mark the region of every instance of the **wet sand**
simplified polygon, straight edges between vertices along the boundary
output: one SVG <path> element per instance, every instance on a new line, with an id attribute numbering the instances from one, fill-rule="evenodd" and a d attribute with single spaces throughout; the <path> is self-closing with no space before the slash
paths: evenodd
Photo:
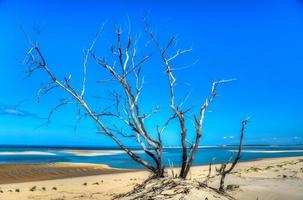
<path id="1" fill-rule="evenodd" d="M 85 176 L 106 174 L 119 173 L 125 172 L 130 170 L 117 169 L 109 167 L 106 165 L 89 164 L 83 163 L 84 164 L 72 163 L 53 163 L 51 164 L 10 164 L 0 165 L 0 184 L 15 183 L 34 181 L 50 180 L 64 178 L 76 177 Z"/>

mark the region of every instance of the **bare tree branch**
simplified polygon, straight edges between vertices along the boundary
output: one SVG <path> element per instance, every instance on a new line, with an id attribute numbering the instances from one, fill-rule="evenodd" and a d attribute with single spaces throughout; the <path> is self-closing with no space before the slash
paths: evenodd
<path id="1" fill-rule="evenodd" d="M 56 85 L 52 82 L 48 83 L 43 86 L 38 90 L 37 95 L 37 101 L 39 102 L 41 97 L 45 95 L 52 90 L 59 87 L 60 86 Z"/>
<path id="2" fill-rule="evenodd" d="M 87 64 L 89 56 L 92 52 L 95 45 L 100 36 L 100 35 L 104 29 L 105 24 L 103 23 L 101 27 L 100 27 L 98 31 L 89 48 L 85 50 L 84 51 L 83 69 L 83 75 L 82 88 L 81 95 L 80 95 L 83 99 L 84 93 L 85 95 L 86 84 L 87 68 Z"/>
<path id="3" fill-rule="evenodd" d="M 48 115 L 47 122 L 48 123 L 50 123 L 50 120 L 53 114 L 59 109 L 65 105 L 69 104 L 74 103 L 73 101 L 64 99 L 63 101 L 62 101 L 53 108 L 51 109 Z"/>
<path id="4" fill-rule="evenodd" d="M 248 120 L 248 118 L 242 121 L 242 125 L 241 129 L 239 145 L 237 155 L 235 159 L 232 163 L 230 167 L 227 169 L 226 169 L 228 164 L 230 161 L 226 162 L 228 163 L 223 163 L 219 169 L 217 170 L 221 176 L 220 182 L 219 191 L 224 192 L 224 186 L 225 178 L 227 174 L 231 173 L 231 172 L 239 161 L 240 160 L 242 148 L 244 135 L 246 126 L 247 126 Z M 232 159 L 232 156 L 231 157 Z"/>
<path id="5" fill-rule="evenodd" d="M 175 55 L 169 58 L 165 57 L 168 50 L 173 44 L 175 41 L 175 37 L 171 37 L 168 42 L 164 49 L 162 48 L 160 43 L 159 41 L 149 27 L 148 22 L 147 24 L 145 20 L 145 30 L 148 35 L 149 35 L 151 39 L 159 49 L 162 60 L 164 62 L 167 76 L 168 76 L 169 83 L 170 99 L 170 106 L 172 110 L 176 115 L 179 121 L 181 132 L 182 157 L 182 163 L 181 168 L 180 177 L 185 178 L 186 176 L 184 173 L 186 168 L 188 155 L 187 153 L 186 136 L 187 132 L 185 126 L 185 119 L 183 114 L 182 113 L 175 104 L 175 86 L 176 80 L 173 74 L 170 62 L 172 61 L 180 55 L 181 55 L 183 51 L 179 50 Z M 184 51 L 184 53 L 186 52 L 188 51 Z"/>
<path id="6" fill-rule="evenodd" d="M 202 126 L 204 118 L 205 113 L 209 105 L 210 105 L 217 95 L 216 90 L 219 85 L 223 83 L 229 82 L 235 80 L 233 79 L 216 81 L 212 83 L 211 95 L 200 108 L 199 116 L 194 116 L 196 124 L 196 134 L 194 143 L 190 145 L 190 150 L 188 154 L 187 138 L 187 130 L 185 126 L 185 115 L 183 114 L 188 111 L 182 111 L 181 108 L 185 102 L 188 97 L 187 97 L 178 105 L 176 105 L 175 100 L 175 91 L 176 79 L 173 73 L 172 63 L 180 56 L 191 51 L 193 49 L 187 49 L 183 50 L 179 49 L 172 55 L 168 57 L 168 50 L 173 46 L 177 39 L 173 35 L 163 49 L 159 40 L 155 35 L 150 28 L 149 24 L 145 21 L 145 32 L 149 35 L 151 39 L 159 50 L 162 60 L 164 64 L 169 83 L 170 99 L 170 106 L 172 110 L 178 119 L 180 127 L 181 133 L 182 157 L 182 162 L 180 174 L 181 179 L 186 177 L 192 165 L 196 151 L 197 151 L 202 133 Z"/>
<path id="7" fill-rule="evenodd" d="M 186 168 L 184 174 L 185 172 L 186 176 L 189 171 L 193 161 L 198 147 L 200 142 L 200 139 L 202 135 L 203 122 L 205 114 L 209 106 L 217 96 L 217 89 L 220 84 L 226 83 L 236 80 L 234 79 L 229 79 L 225 80 L 213 81 L 211 89 L 211 93 L 210 97 L 206 99 L 204 104 L 202 105 L 200 109 L 199 116 L 196 116 L 195 114 L 194 118 L 196 122 L 196 135 L 195 144 L 193 147 L 188 160 Z"/>

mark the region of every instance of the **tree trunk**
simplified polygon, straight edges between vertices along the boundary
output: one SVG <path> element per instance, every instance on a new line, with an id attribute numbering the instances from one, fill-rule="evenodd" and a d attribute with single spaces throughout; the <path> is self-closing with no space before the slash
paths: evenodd
<path id="1" fill-rule="evenodd" d="M 155 176 L 158 177 L 164 177 L 164 168 L 161 164 L 161 166 L 158 166 L 156 173 L 155 171 Z"/>
<path id="2" fill-rule="evenodd" d="M 184 119 L 183 115 L 178 112 L 178 116 L 181 128 L 181 136 L 182 152 L 182 164 L 180 173 L 179 177 L 185 179 L 187 175 L 186 170 L 188 163 L 188 158 L 186 142 L 186 131 L 185 126 Z"/>
<path id="3" fill-rule="evenodd" d="M 219 191 L 222 192 L 224 192 L 224 184 L 226 173 L 224 173 L 221 175 L 220 184 Z"/>
<path id="4" fill-rule="evenodd" d="M 163 153 L 162 149 L 162 145 L 161 143 L 160 147 L 157 152 L 158 158 L 157 165 L 157 169 L 156 176 L 159 177 L 164 177 L 164 168 L 162 160 L 162 151 Z"/>

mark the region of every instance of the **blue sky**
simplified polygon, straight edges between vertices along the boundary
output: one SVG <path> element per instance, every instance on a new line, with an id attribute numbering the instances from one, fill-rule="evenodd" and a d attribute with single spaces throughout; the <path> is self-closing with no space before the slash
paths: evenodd
<path id="1" fill-rule="evenodd" d="M 127 23 L 127 15 L 130 19 L 133 35 L 140 33 L 144 35 L 141 17 L 148 13 L 150 22 L 155 32 L 160 36 L 163 43 L 172 35 L 177 35 L 179 48 L 193 48 L 191 53 L 184 56 L 177 64 L 181 67 L 188 64 L 195 63 L 185 70 L 176 72 L 178 83 L 177 92 L 179 99 L 190 90 L 191 95 L 187 103 L 194 113 L 209 94 L 211 81 L 226 78 L 238 78 L 235 82 L 222 86 L 219 90 L 219 96 L 211 107 L 211 112 L 207 113 L 201 145 L 232 144 L 237 142 L 241 120 L 248 116 L 252 116 L 245 138 L 246 144 L 290 144 L 303 143 L 302 107 L 303 97 L 303 86 L 302 82 L 303 66 L 302 52 L 303 48 L 303 1 L 298 0 L 280 1 L 246 1 L 234 0 L 227 2 L 222 0 L 208 1 L 120 1 L 68 1 L 32 1 L 0 0 L 0 92 L 0 144 L 112 146 L 110 139 L 96 133 L 95 125 L 88 119 L 81 121 L 75 133 L 74 128 L 76 118 L 74 106 L 69 106 L 56 113 L 48 126 L 43 126 L 49 110 L 61 99 L 65 97 L 64 92 L 54 91 L 37 102 L 35 96 L 41 84 L 48 82 L 48 77 L 39 71 L 30 78 L 25 78 L 25 66 L 21 64 L 28 46 L 21 27 L 34 39 L 38 39 L 49 65 L 60 78 L 71 73 L 76 84 L 82 78 L 82 49 L 87 48 L 101 23 L 106 22 L 105 29 L 96 47 L 96 54 L 108 57 L 110 45 L 114 40 L 114 30 L 115 24 L 123 26 Z M 149 44 L 143 43 L 146 38 L 142 36 L 140 55 L 152 53 L 151 62 L 145 66 L 143 71 L 146 79 L 146 85 L 140 102 L 146 112 L 156 105 L 160 105 L 162 112 L 147 123 L 151 133 L 155 131 L 154 125 L 163 122 L 169 114 L 167 80 L 156 50 Z M 87 97 L 94 104 L 94 95 L 107 96 L 109 90 L 117 86 L 96 84 L 96 80 L 102 79 L 106 73 L 90 61 L 88 71 L 89 84 Z M 165 145 L 179 145 L 178 126 L 174 122 L 165 134 Z M 42 27 L 41 35 L 34 34 L 38 27 Z M 189 126 L 189 135 L 193 131 Z M 109 105 L 105 100 L 102 105 Z M 133 142 L 125 141 L 130 146 Z"/>

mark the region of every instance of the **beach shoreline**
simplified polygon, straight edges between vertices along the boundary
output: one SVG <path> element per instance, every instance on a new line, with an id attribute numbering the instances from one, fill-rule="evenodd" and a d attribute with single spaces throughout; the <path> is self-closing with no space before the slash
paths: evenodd
<path id="1" fill-rule="evenodd" d="M 83 163 L 68 162 L 56 162 L 52 163 L 44 163 L 30 164 L 26 163 L 14 164 L 0 164 L 0 187 L 2 184 L 21 183 L 26 182 L 45 181 L 61 179 L 75 178 L 80 177 L 86 177 L 99 175 L 123 173 L 134 172 L 144 172 L 148 173 L 149 172 L 145 169 L 114 168 L 105 164 Z M 260 158 L 252 160 L 248 160 L 240 161 L 241 165 L 250 164 L 255 164 L 262 161 L 267 162 L 284 159 L 290 159 L 303 158 L 303 156 L 293 156 L 291 157 L 265 158 Z M 201 165 L 193 165 L 193 168 L 207 168 L 210 164 L 203 164 Z M 215 163 L 214 161 L 213 165 L 216 166 L 220 165 L 220 163 Z M 173 169 L 178 170 L 180 167 L 176 167 Z"/>

